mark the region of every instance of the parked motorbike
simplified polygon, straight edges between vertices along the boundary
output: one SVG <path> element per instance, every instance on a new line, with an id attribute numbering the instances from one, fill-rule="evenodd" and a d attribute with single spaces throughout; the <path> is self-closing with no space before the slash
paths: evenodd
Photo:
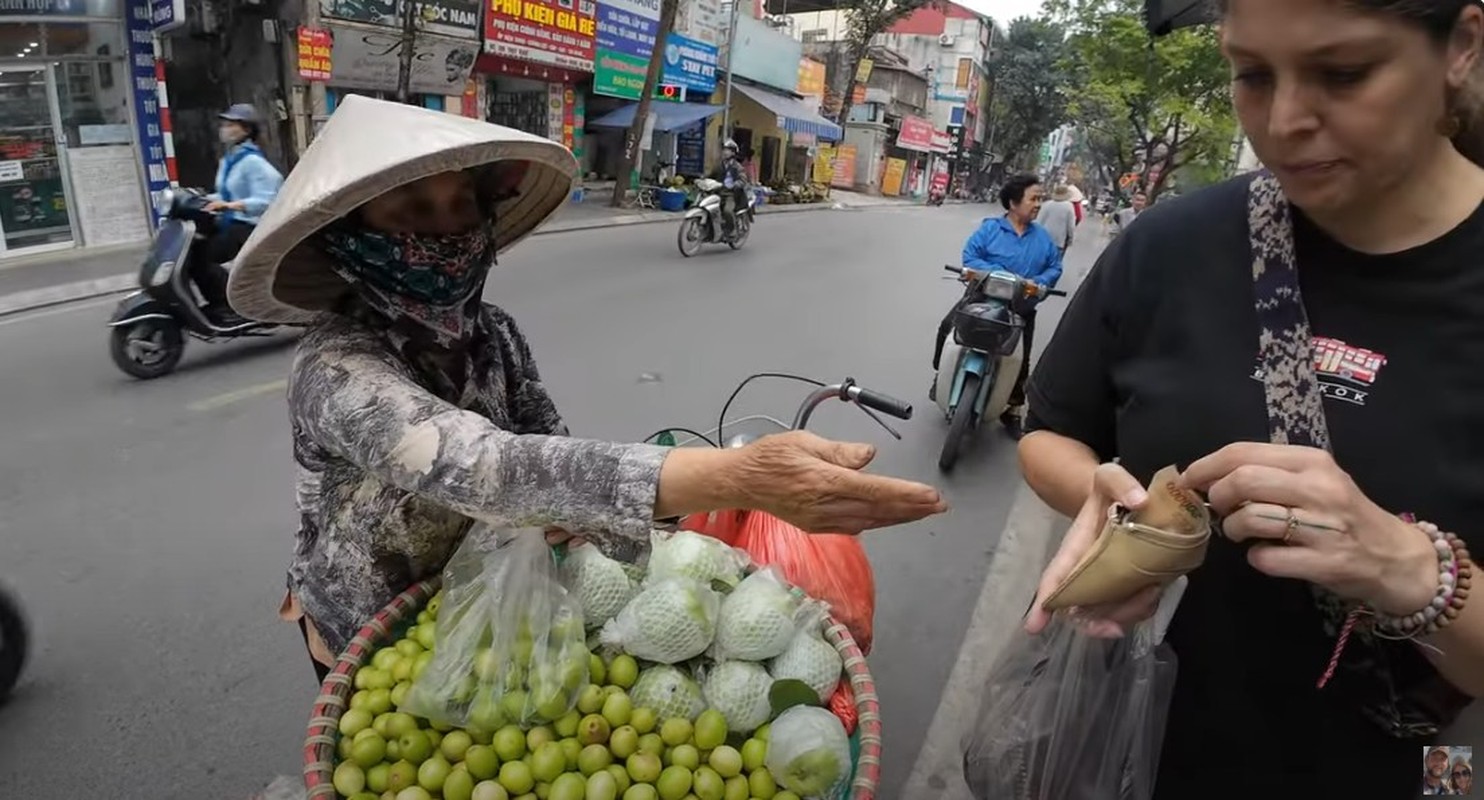
<path id="1" fill-rule="evenodd" d="M 17 600 L 4 587 L 0 587 L 0 701 L 6 700 L 18 682 L 27 658 L 29 641 L 28 625 Z"/>
<path id="2" fill-rule="evenodd" d="M 695 206 L 686 212 L 679 230 L 677 240 L 680 252 L 687 258 L 699 252 L 703 244 L 726 244 L 734 250 L 741 248 L 747 239 L 755 216 L 755 200 L 749 195 L 745 207 L 737 209 L 732 234 L 726 234 L 722 217 L 722 191 L 730 191 L 719 181 L 702 178 L 695 184 L 701 195 Z"/>
<path id="3" fill-rule="evenodd" d="M 110 321 L 110 353 L 115 364 L 127 375 L 144 380 L 161 377 L 173 371 L 183 355 L 186 334 L 209 343 L 242 337 L 268 335 L 279 326 L 255 322 L 225 324 L 211 317 L 206 302 L 190 279 L 195 270 L 228 268 L 207 262 L 207 242 L 215 231 L 218 215 L 206 210 L 207 196 L 198 190 L 165 190 L 156 209 L 162 219 L 152 245 L 141 266 L 138 278 L 140 289 L 121 300 Z"/>
<path id="4" fill-rule="evenodd" d="M 1048 290 L 1043 297 L 1039 285 L 1006 270 L 981 273 L 948 264 L 944 269 L 957 275 L 967 286 L 964 296 L 952 312 L 952 340 L 946 343 L 931 396 L 951 424 L 939 458 L 939 469 L 946 472 L 954 467 L 966 439 L 983 418 L 998 418 L 1006 409 L 1022 360 L 1023 316 L 1048 296 L 1067 296 L 1064 291 Z"/>

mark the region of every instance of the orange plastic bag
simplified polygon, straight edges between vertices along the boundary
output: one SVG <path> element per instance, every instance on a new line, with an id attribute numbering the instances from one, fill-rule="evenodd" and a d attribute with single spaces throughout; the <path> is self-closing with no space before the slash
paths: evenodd
<path id="1" fill-rule="evenodd" d="M 856 537 L 840 534 L 809 534 L 767 513 L 744 511 L 723 511 L 705 515 L 693 515 L 682 520 L 680 528 L 713 537 L 745 551 L 760 566 L 772 565 L 778 567 L 788 581 L 802 589 L 812 597 L 828 603 L 831 614 L 848 628 L 864 654 L 868 654 L 872 645 L 875 594 L 873 571 L 862 545 Z"/>

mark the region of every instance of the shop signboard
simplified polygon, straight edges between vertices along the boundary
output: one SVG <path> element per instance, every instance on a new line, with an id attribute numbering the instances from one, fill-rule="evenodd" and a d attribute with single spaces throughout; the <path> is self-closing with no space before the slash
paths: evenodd
<path id="1" fill-rule="evenodd" d="M 325 82 L 330 80 L 332 75 L 332 60 L 333 38 L 329 31 L 301 26 L 297 34 L 297 63 L 299 76 L 306 81 Z"/>
<path id="2" fill-rule="evenodd" d="M 0 0 L 0 16 L 97 16 L 97 12 L 89 9 L 92 4 L 86 0 Z M 150 13 L 149 0 L 145 0 L 146 14 Z"/>
<path id="3" fill-rule="evenodd" d="M 856 171 L 857 147 L 852 144 L 841 144 L 835 150 L 835 159 L 833 164 L 831 186 L 849 189 L 854 188 Z"/>
<path id="4" fill-rule="evenodd" d="M 330 85 L 341 88 L 389 91 L 397 89 L 400 64 L 401 38 L 398 32 L 378 30 L 372 27 L 329 26 L 333 42 L 330 61 L 331 71 Z M 462 95 L 479 48 L 477 43 L 460 39 L 423 35 L 415 39 L 410 88 L 413 93 L 446 95 Z"/>
<path id="5" fill-rule="evenodd" d="M 798 83 L 798 63 L 803 56 L 802 43 L 775 30 L 766 22 L 743 15 L 738 17 L 731 63 L 731 69 L 734 74 L 785 92 L 792 92 Z"/>
<path id="6" fill-rule="evenodd" d="M 945 131 L 938 131 L 934 130 L 932 134 L 931 152 L 945 154 L 953 151 L 953 138 L 951 134 Z"/>
<path id="7" fill-rule="evenodd" d="M 719 47 L 725 44 L 725 32 L 726 20 L 722 12 L 721 0 L 679 0 L 674 31 L 684 36 Z"/>
<path id="8" fill-rule="evenodd" d="M 660 10 L 660 0 L 601 0 L 597 4 L 596 46 L 600 51 L 646 58 L 651 54 L 657 35 Z"/>
<path id="9" fill-rule="evenodd" d="M 596 7 L 596 47 L 593 92 L 597 94 L 635 100 L 640 99 L 647 74 L 648 62 L 657 36 L 660 0 L 601 0 Z"/>
<path id="10" fill-rule="evenodd" d="M 930 189 L 930 193 L 940 195 L 946 195 L 950 181 L 950 177 L 949 172 L 945 169 L 941 168 L 935 170 L 932 175 Z"/>
<path id="11" fill-rule="evenodd" d="M 897 196 L 902 193 L 907 163 L 904 159 L 894 158 L 886 159 L 884 174 L 882 180 L 881 190 L 882 194 L 890 196 Z"/>
<path id="12" fill-rule="evenodd" d="M 150 207 L 156 207 L 160 195 L 170 186 L 171 180 L 166 159 L 166 147 L 159 104 L 154 53 L 154 36 L 150 0 L 129 0 L 126 17 L 133 107 L 139 147 L 143 162 L 146 187 L 150 197 Z M 156 222 L 154 215 L 146 214 L 152 225 Z"/>
<path id="13" fill-rule="evenodd" d="M 795 86 L 795 92 L 807 98 L 817 98 L 816 103 L 821 102 L 825 94 L 826 82 L 826 65 L 811 58 L 805 57 L 799 61 L 799 69 L 798 80 Z"/>
<path id="14" fill-rule="evenodd" d="M 157 33 L 165 33 L 180 27 L 186 23 L 185 0 L 151 0 L 151 20 L 153 29 Z"/>
<path id="15" fill-rule="evenodd" d="M 488 0 L 485 18 L 485 51 L 496 56 L 586 72 L 593 72 L 596 52 L 596 0 Z"/>
<path id="16" fill-rule="evenodd" d="M 717 47 L 702 41 L 672 33 L 667 36 L 661 80 L 665 84 L 685 87 L 690 90 L 705 94 L 712 93 L 716 89 L 719 51 Z"/>
<path id="17" fill-rule="evenodd" d="M 833 182 L 835 162 L 838 154 L 835 147 L 827 146 L 820 146 L 816 151 L 812 166 L 811 183 L 829 185 Z"/>
<path id="18" fill-rule="evenodd" d="M 904 115 L 901 119 L 901 123 L 896 146 L 902 149 L 923 152 L 933 152 L 934 138 L 935 132 L 930 122 L 925 119 L 910 115 Z"/>
<path id="19" fill-rule="evenodd" d="M 418 28 L 421 33 L 444 35 L 462 38 L 478 38 L 480 33 L 479 18 L 481 0 L 433 0 L 429 2 L 414 2 L 412 11 L 418 18 Z M 319 0 L 321 17 L 402 29 L 405 0 Z"/>

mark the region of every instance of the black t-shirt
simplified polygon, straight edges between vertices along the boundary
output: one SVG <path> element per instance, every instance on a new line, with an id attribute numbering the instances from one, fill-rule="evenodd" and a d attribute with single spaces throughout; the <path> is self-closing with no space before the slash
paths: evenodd
<path id="1" fill-rule="evenodd" d="M 1246 179 L 1239 179 L 1149 209 L 1106 250 L 1074 298 L 1031 379 L 1028 428 L 1052 430 L 1089 444 L 1106 460 L 1115 456 L 1143 482 L 1168 463 L 1183 466 L 1234 441 L 1268 441 L 1264 388 L 1257 373 L 1258 337 L 1246 219 Z M 1346 249 L 1298 215 L 1295 232 L 1303 295 L 1311 324 L 1335 457 L 1373 502 L 1396 513 L 1410 511 L 1466 538 L 1472 551 L 1484 553 L 1484 211 L 1483 206 L 1463 224 L 1431 243 L 1395 255 L 1371 256 Z M 1159 778 L 1158 798 L 1265 798 L 1364 797 L 1370 800 L 1400 800 L 1418 795 L 1420 741 L 1393 738 L 1360 715 L 1339 674 L 1323 691 L 1315 688 L 1335 644 L 1324 632 L 1307 583 L 1264 576 L 1245 561 L 1245 548 L 1214 536 L 1205 565 L 1194 573 L 1168 636 L 1181 662 Z M 1387 655 L 1403 681 L 1432 670 L 1411 643 L 1393 643 Z"/>

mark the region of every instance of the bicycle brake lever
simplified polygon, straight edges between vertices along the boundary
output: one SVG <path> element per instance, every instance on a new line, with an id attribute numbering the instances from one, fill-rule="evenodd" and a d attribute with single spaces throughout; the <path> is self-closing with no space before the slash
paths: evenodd
<path id="1" fill-rule="evenodd" d="M 854 402 L 855 406 L 878 424 L 897 440 L 902 440 L 902 435 L 888 424 L 883 419 L 870 409 L 860 405 Z"/>

